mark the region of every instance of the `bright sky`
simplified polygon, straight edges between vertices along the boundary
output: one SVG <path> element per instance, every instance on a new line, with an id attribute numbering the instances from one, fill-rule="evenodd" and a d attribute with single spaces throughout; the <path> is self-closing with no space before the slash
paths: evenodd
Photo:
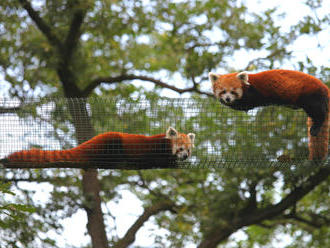
<path id="1" fill-rule="evenodd" d="M 296 41 L 290 48 L 292 49 L 294 58 L 291 63 L 284 66 L 288 69 L 295 69 L 293 66 L 296 60 L 304 60 L 306 56 L 312 59 L 316 65 L 325 65 L 329 66 L 330 62 L 329 53 L 330 55 L 330 41 L 329 36 L 330 30 L 328 29 L 317 35 L 312 37 L 303 36 Z M 140 202 L 135 195 L 127 191 L 122 191 L 123 197 L 118 203 L 109 203 L 107 207 L 116 217 L 116 223 L 111 223 L 111 220 L 107 220 L 110 226 L 116 225 L 119 236 L 123 236 L 127 229 L 142 213 L 143 209 Z M 291 25 L 295 24 L 305 15 L 309 13 L 309 9 L 303 5 L 301 0 L 279 0 L 275 1 L 267 0 L 241 0 L 248 3 L 250 10 L 258 11 L 275 6 L 279 6 L 279 12 L 285 12 L 287 16 L 278 21 L 284 31 Z M 81 210 L 72 217 L 61 221 L 65 227 L 63 235 L 59 235 L 53 232 L 49 233 L 50 236 L 57 237 L 60 246 L 64 247 L 68 244 L 79 247 L 89 242 L 89 237 L 86 233 L 86 216 L 85 212 Z M 149 221 L 138 233 L 135 245 L 146 247 L 152 247 L 154 239 L 151 235 L 155 231 L 149 231 L 153 229 L 165 234 L 166 230 L 158 230 L 156 226 Z M 21 186 L 30 189 L 37 190 L 34 198 L 38 202 L 46 202 L 49 196 L 49 192 L 52 191 L 52 186 L 45 184 L 40 184 L 22 183 Z M 237 58 L 244 58 L 232 60 L 236 65 L 236 67 L 240 66 L 243 68 L 251 57 L 251 54 L 241 52 Z M 322 16 L 330 13 L 330 4 L 329 4 L 318 10 L 318 15 Z M 180 95 L 168 90 L 164 90 L 163 95 L 176 97 Z M 244 239 L 242 232 L 239 232 L 233 235 L 239 239 Z M 179 75 L 175 75 L 174 82 L 182 82 Z M 192 248 L 196 246 L 192 244 L 185 248 Z M 282 235 L 280 238 L 286 240 L 286 237 Z M 159 75 L 160 79 L 167 75 Z M 206 82 L 204 87 L 210 87 Z M 184 85 L 175 85 L 179 87 L 184 87 Z M 220 67 L 217 72 L 222 72 Z M 188 98 L 189 95 L 182 95 Z"/>

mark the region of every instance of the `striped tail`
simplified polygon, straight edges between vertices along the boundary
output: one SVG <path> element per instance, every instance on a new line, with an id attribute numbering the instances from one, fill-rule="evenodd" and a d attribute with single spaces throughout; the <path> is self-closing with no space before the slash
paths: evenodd
<path id="1" fill-rule="evenodd" d="M 84 156 L 81 156 L 79 150 L 75 149 L 76 150 L 71 149 L 67 150 L 51 150 L 49 151 L 34 149 L 30 150 L 24 150 L 12 153 L 6 158 L 3 160 L 7 163 L 41 163 L 64 162 L 81 162 L 85 161 Z"/>
<path id="2" fill-rule="evenodd" d="M 308 140 L 309 156 L 309 160 L 313 160 L 318 161 L 326 159 L 328 154 L 329 131 L 329 124 L 330 118 L 329 120 L 330 103 L 329 106 L 328 113 L 319 133 L 317 136 L 311 136 L 309 130 L 312 125 L 312 120 L 309 116 L 307 120 L 308 132 Z"/>

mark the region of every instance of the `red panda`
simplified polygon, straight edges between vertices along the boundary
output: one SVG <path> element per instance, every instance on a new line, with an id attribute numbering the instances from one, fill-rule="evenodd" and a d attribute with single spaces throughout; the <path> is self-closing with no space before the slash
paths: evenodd
<path id="1" fill-rule="evenodd" d="M 221 75 L 210 72 L 209 77 L 212 84 L 214 95 L 222 103 L 234 109 L 239 110 L 247 111 L 255 107 L 271 105 L 282 105 L 294 108 L 302 108 L 308 114 L 309 142 L 309 159 L 314 160 L 321 160 L 326 158 L 328 151 L 329 107 L 329 100 L 330 92 L 328 87 L 320 80 L 308 74 L 302 72 L 290 70 L 277 69 L 251 74 L 245 72 L 233 73 Z"/>
<path id="2" fill-rule="evenodd" d="M 161 134 L 150 136 L 117 132 L 109 132 L 98 135 L 74 148 L 66 150 L 56 150 L 46 151 L 34 149 L 15 152 L 11 154 L 6 158 L 1 161 L 5 167 L 18 168 L 25 168 L 24 163 L 36 164 L 47 163 L 65 162 L 76 163 L 88 163 L 95 164 L 98 168 L 105 167 L 106 169 L 106 164 L 114 164 L 118 165 L 127 163 L 131 163 L 140 165 L 144 168 L 151 168 L 155 167 L 160 168 L 170 167 L 177 160 L 184 160 L 191 156 L 192 149 L 194 146 L 195 133 L 186 134 L 180 133 L 172 127 L 169 127 L 165 134 Z"/>

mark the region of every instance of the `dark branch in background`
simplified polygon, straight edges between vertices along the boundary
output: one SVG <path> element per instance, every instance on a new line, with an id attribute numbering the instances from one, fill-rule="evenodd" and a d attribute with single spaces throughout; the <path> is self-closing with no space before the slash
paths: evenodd
<path id="1" fill-rule="evenodd" d="M 24 9 L 26 10 L 31 18 L 35 23 L 39 29 L 45 36 L 53 47 L 57 48 L 59 53 L 61 54 L 61 60 L 59 61 L 57 70 L 62 83 L 66 93 L 66 97 L 82 97 L 79 89 L 76 84 L 76 78 L 74 74 L 70 69 L 69 63 L 74 51 L 77 46 L 81 33 L 80 29 L 84 19 L 87 9 L 85 8 L 78 8 L 75 12 L 71 21 L 69 31 L 65 39 L 65 42 L 61 42 L 60 40 L 52 30 L 50 26 L 41 18 L 38 12 L 33 9 L 30 2 L 26 0 L 19 0 Z M 71 91 L 71 95 L 67 93 Z"/>
<path id="2" fill-rule="evenodd" d="M 139 176 L 139 180 L 133 183 L 133 187 L 137 187 L 137 186 L 147 190 L 149 195 L 152 195 L 160 198 L 161 199 L 167 199 L 169 200 L 168 196 L 166 196 L 162 194 L 159 192 L 157 192 L 150 188 L 148 184 L 146 182 L 143 175 L 140 171 L 137 171 L 137 175 Z"/>
<path id="3" fill-rule="evenodd" d="M 256 64 L 261 61 L 273 61 L 276 56 L 280 55 L 280 54 L 285 52 L 285 49 L 278 49 L 280 50 L 276 50 L 272 52 L 272 53 L 265 57 L 262 57 L 251 60 L 243 70 L 243 71 L 245 70 L 249 70 L 252 65 Z"/>
<path id="4" fill-rule="evenodd" d="M 81 9 L 83 6 L 78 5 L 80 1 L 71 1 L 77 7 L 76 11 L 72 18 L 68 33 L 64 38 L 63 42 L 58 39 L 63 37 L 57 37 L 54 30 L 52 30 L 33 8 L 28 0 L 18 0 L 42 33 L 60 55 L 56 66 L 56 70 L 62 84 L 65 97 L 83 98 L 81 91 L 77 85 L 79 72 L 75 68 L 75 64 L 72 60 L 73 54 L 78 43 L 81 34 L 80 30 L 85 14 Z M 108 242 L 106 234 L 103 215 L 101 207 L 100 184 L 95 167 L 89 166 L 94 169 L 88 169 L 83 171 L 82 184 L 82 190 L 85 201 L 84 208 L 87 214 L 88 223 L 86 227 L 91 238 L 92 247 L 108 247 Z M 79 144 L 89 139 L 94 136 L 94 130 L 86 108 L 86 100 L 84 99 L 80 102 L 69 101 L 67 104 L 76 133 L 77 140 Z M 71 165 L 73 169 L 77 165 Z"/>
<path id="5" fill-rule="evenodd" d="M 0 107 L 0 114 L 13 113 L 17 113 L 18 110 L 19 112 L 22 108 L 22 106 L 18 106 L 16 107 L 10 107 L 6 108 Z"/>
<path id="6" fill-rule="evenodd" d="M 71 22 L 69 32 L 67 36 L 65 41 L 64 46 L 65 53 L 63 55 L 65 56 L 66 64 L 70 60 L 80 38 L 81 32 L 81 26 L 83 23 L 84 18 L 86 14 L 86 10 L 80 9 L 78 9 L 74 14 Z"/>
<path id="7" fill-rule="evenodd" d="M 0 107 L 0 114 L 15 113 L 17 114 L 17 112 L 27 110 L 25 109 L 31 108 L 35 108 L 41 104 L 42 103 L 35 102 L 27 103 L 23 97 L 21 98 L 17 97 L 19 96 L 14 96 L 18 98 L 19 98 L 20 102 L 21 103 L 17 106 L 11 107 Z"/>
<path id="8" fill-rule="evenodd" d="M 290 223 L 294 225 L 298 225 L 299 227 L 300 228 L 305 229 L 310 232 L 312 232 L 316 229 L 322 228 L 324 226 L 326 227 L 330 225 L 330 219 L 324 216 L 313 213 L 308 213 L 302 212 L 299 216 L 296 212 L 292 212 L 292 213 L 280 215 L 281 216 L 276 217 L 276 219 L 271 220 L 271 223 L 257 223 L 256 225 L 269 229 L 275 228 L 279 225 L 283 225 L 284 226 Z"/>
<path id="9" fill-rule="evenodd" d="M 147 182 L 145 180 L 143 175 L 141 171 L 137 171 L 137 175 L 139 176 L 139 180 L 135 182 L 132 183 L 133 187 L 140 187 L 147 190 L 149 195 L 152 195 L 160 199 L 167 200 L 165 201 L 171 202 L 171 199 L 168 194 L 164 194 L 159 191 L 154 191 L 156 190 L 151 189 Z M 178 212 L 173 208 L 175 207 L 174 205 L 171 211 L 174 213 Z M 176 208 L 179 208 L 179 206 L 176 206 Z M 131 183 L 130 181 L 129 183 Z"/>
<path id="10" fill-rule="evenodd" d="M 44 21 L 39 15 L 39 13 L 33 9 L 30 2 L 26 0 L 19 0 L 19 1 L 24 9 L 26 10 L 31 18 L 35 23 L 39 29 L 46 37 L 49 41 L 54 47 L 60 48 L 62 44 L 61 43 L 57 36 L 53 33 L 51 29 Z"/>
<path id="11" fill-rule="evenodd" d="M 166 201 L 164 202 L 160 202 L 156 203 L 152 206 L 145 209 L 143 213 L 136 221 L 128 230 L 125 235 L 122 239 L 118 241 L 114 248 L 126 248 L 135 241 L 135 237 L 137 232 L 150 217 L 157 214 L 162 211 L 171 210 L 175 207 L 175 203 Z"/>
<path id="12" fill-rule="evenodd" d="M 150 77 L 133 75 L 123 75 L 116 77 L 99 78 L 94 80 L 81 92 L 75 84 L 76 81 L 72 74 L 67 66 L 78 43 L 81 33 L 81 27 L 86 13 L 86 9 L 78 9 L 73 16 L 68 34 L 63 45 L 57 37 L 46 23 L 40 16 L 38 12 L 33 9 L 30 2 L 26 0 L 19 0 L 24 9 L 26 10 L 39 29 L 46 37 L 53 46 L 59 49 L 62 54 L 62 60 L 59 65 L 58 72 L 64 87 L 68 92 L 78 92 L 72 96 L 77 97 L 88 97 L 94 89 L 102 83 L 110 84 L 119 83 L 128 80 L 138 80 L 147 81 L 153 83 L 157 86 L 172 90 L 180 94 L 188 92 L 194 92 L 203 95 L 212 96 L 212 94 L 198 89 L 198 85 L 194 82 L 193 87 L 182 89 L 179 88 Z M 208 47 L 210 44 L 206 44 Z"/>
<path id="13" fill-rule="evenodd" d="M 193 45 L 186 48 L 187 53 L 188 52 L 197 48 L 202 48 L 219 47 L 229 47 L 230 45 L 230 43 L 227 39 L 226 41 L 222 41 L 211 43 L 199 43 L 197 42 L 193 44 Z"/>
<path id="14" fill-rule="evenodd" d="M 330 168 L 329 166 L 327 167 L 321 168 L 313 175 L 312 175 L 308 178 L 302 184 L 298 186 L 289 194 L 277 204 L 256 211 L 260 211 L 260 212 L 257 217 L 258 220 L 253 220 L 256 221 L 260 221 L 261 219 L 268 218 L 272 217 L 280 213 L 291 206 L 295 204 L 306 195 L 322 182 L 327 179 L 330 174 Z"/>
<path id="15" fill-rule="evenodd" d="M 199 90 L 196 84 L 195 83 L 193 87 L 182 89 L 178 88 L 169 84 L 163 82 L 163 81 L 150 77 L 146 76 L 130 75 L 120 75 L 122 76 L 112 77 L 108 77 L 98 78 L 92 81 L 83 91 L 83 96 L 86 97 L 90 95 L 92 91 L 102 83 L 109 84 L 114 84 L 122 82 L 128 80 L 138 80 L 147 81 L 153 83 L 157 86 L 159 86 L 163 88 L 170 89 L 180 94 L 188 92 L 195 92 L 199 94 L 209 96 L 213 96 L 213 94 Z"/>
<path id="16" fill-rule="evenodd" d="M 261 223 L 262 221 L 273 218 L 280 215 L 283 211 L 292 206 L 293 206 L 306 195 L 311 192 L 314 188 L 320 184 L 328 178 L 330 174 L 330 168 L 328 164 L 327 166 L 319 168 L 315 173 L 307 178 L 278 203 L 264 208 L 257 208 L 253 211 L 246 211 L 246 209 L 241 210 L 239 215 L 230 223 L 219 225 L 212 228 L 205 236 L 203 241 L 199 244 L 198 248 L 213 248 L 217 247 L 219 243 L 225 240 L 233 233 L 239 229 L 245 226 Z"/>
<path id="17" fill-rule="evenodd" d="M 63 177 L 57 176 L 58 177 L 51 176 L 47 177 L 49 176 L 38 175 L 38 176 L 31 175 L 28 177 L 24 178 L 18 177 L 20 178 L 0 178 L 0 182 L 7 183 L 13 183 L 15 184 L 21 182 L 29 182 L 40 183 L 45 182 L 53 184 L 59 186 L 66 186 L 70 185 L 70 187 L 78 187 L 71 183 L 72 177 L 70 176 Z"/>
<path id="18" fill-rule="evenodd" d="M 257 207 L 257 196 L 256 198 L 257 193 L 256 186 L 257 186 L 257 182 L 252 182 L 250 186 L 249 184 L 249 190 L 250 196 L 247 202 L 247 207 L 246 205 L 245 211 L 254 211 Z"/>
<path id="19" fill-rule="evenodd" d="M 66 97 L 78 97 L 78 98 L 82 97 L 81 91 L 77 84 L 77 74 L 74 72 L 72 58 L 74 52 L 78 45 L 81 34 L 81 27 L 83 23 L 85 15 L 86 15 L 87 5 L 85 9 L 82 9 L 83 6 L 79 6 L 77 10 L 74 13 L 71 21 L 69 30 L 64 43 L 63 48 L 60 52 L 61 56 L 61 60 L 59 60 L 57 71 L 63 86 Z"/>
<path id="20" fill-rule="evenodd" d="M 311 219 L 320 221 L 321 222 L 326 224 L 324 225 L 330 226 L 330 217 L 329 215 L 325 216 L 320 214 L 312 213 L 314 212 L 309 212 L 308 214 Z"/>
<path id="21" fill-rule="evenodd" d="M 283 218 L 287 219 L 291 219 L 301 223 L 305 224 L 314 228 L 320 228 L 323 226 L 329 226 L 330 223 L 330 219 L 320 215 L 315 214 L 311 214 L 310 218 L 308 219 L 298 215 L 297 213 L 289 213 L 291 214 L 283 215 Z"/>

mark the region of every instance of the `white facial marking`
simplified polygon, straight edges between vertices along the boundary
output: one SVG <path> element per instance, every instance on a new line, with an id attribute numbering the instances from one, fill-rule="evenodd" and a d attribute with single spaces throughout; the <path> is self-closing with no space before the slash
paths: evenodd
<path id="1" fill-rule="evenodd" d="M 221 98 L 221 94 L 222 90 L 218 89 L 216 89 L 215 92 L 216 99 L 217 97 L 218 99 Z"/>
<path id="2" fill-rule="evenodd" d="M 238 88 L 237 87 L 236 92 L 238 95 L 238 99 L 242 98 L 243 94 L 243 89 L 242 88 Z"/>
<path id="3" fill-rule="evenodd" d="M 232 94 L 228 92 L 228 93 L 223 94 L 221 97 L 222 100 L 226 103 L 231 103 L 235 100 L 235 96 Z"/>
<path id="4" fill-rule="evenodd" d="M 180 145 L 182 146 L 177 146 L 176 155 L 179 160 L 183 160 L 187 159 L 190 155 L 190 151 L 187 150 L 184 145 Z"/>
<path id="5" fill-rule="evenodd" d="M 243 90 L 240 88 L 229 88 L 227 89 L 223 89 L 218 91 L 218 97 L 222 102 L 226 104 L 230 104 L 237 100 L 241 98 L 243 94 Z"/>

